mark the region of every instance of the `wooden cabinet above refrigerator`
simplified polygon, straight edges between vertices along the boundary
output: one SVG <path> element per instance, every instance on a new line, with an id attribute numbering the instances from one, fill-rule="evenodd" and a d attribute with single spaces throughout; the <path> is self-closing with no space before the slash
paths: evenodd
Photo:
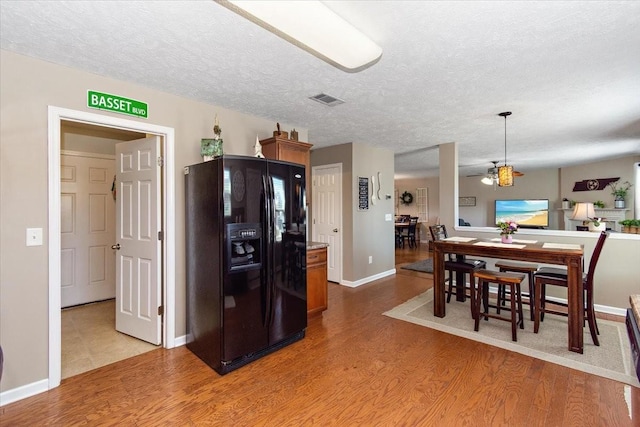
<path id="1" fill-rule="evenodd" d="M 307 206 L 311 203 L 311 189 L 310 150 L 313 145 L 308 143 L 298 141 L 276 136 L 267 139 L 260 140 L 263 155 L 269 159 L 281 160 L 304 165 L 306 170 L 305 175 L 307 195 L 306 196 Z"/>

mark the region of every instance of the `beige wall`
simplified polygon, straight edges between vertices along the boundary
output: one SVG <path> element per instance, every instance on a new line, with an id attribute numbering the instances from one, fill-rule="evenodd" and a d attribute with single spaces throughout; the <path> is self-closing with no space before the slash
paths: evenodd
<path id="1" fill-rule="evenodd" d="M 496 188 L 481 183 L 481 176 L 467 177 L 463 176 L 459 177 L 459 197 L 476 197 L 476 206 L 472 207 L 459 206 L 459 217 L 464 219 L 473 226 L 482 227 L 493 227 L 495 199 L 508 199 L 531 198 L 549 199 L 550 207 L 550 229 L 564 230 L 563 213 L 559 210 L 563 198 L 579 201 L 591 201 L 602 200 L 608 208 L 612 208 L 614 199 L 608 187 L 598 191 L 572 192 L 574 182 L 594 178 L 620 177 L 621 182 L 627 181 L 633 182 L 634 176 L 633 165 L 640 160 L 640 156 L 629 156 L 615 159 L 557 169 L 544 169 L 526 172 L 523 177 L 516 177 L 514 187 Z M 416 188 L 428 188 L 429 204 L 429 223 L 436 223 L 439 216 L 439 178 L 423 178 L 419 179 L 399 179 L 395 181 L 395 188 L 400 193 L 408 191 L 415 195 Z M 630 191 L 626 203 L 626 218 L 638 217 L 634 211 L 634 192 Z M 409 206 L 399 204 L 399 213 L 415 215 L 418 211 L 415 203 Z"/>
<path id="2" fill-rule="evenodd" d="M 394 232 L 393 221 L 385 221 L 385 215 L 389 214 L 393 217 L 393 197 L 386 199 L 385 194 L 393 195 L 394 175 L 393 152 L 389 150 L 374 148 L 361 144 L 349 143 L 313 150 L 311 154 L 311 165 L 316 166 L 337 163 L 343 164 L 342 189 L 342 199 L 343 277 L 343 282 L 356 282 L 388 271 L 394 268 Z M 374 175 L 376 182 L 376 192 L 378 185 L 378 171 L 381 177 L 380 196 L 382 200 L 378 200 L 375 205 L 370 204 L 368 210 L 359 211 L 357 207 L 357 178 L 361 176 L 370 178 Z M 374 262 L 369 264 L 369 255 Z"/>
<path id="3" fill-rule="evenodd" d="M 5 354 L 4 371 L 0 391 L 9 390 L 48 378 L 48 249 L 48 169 L 48 106 L 121 117 L 175 129 L 176 271 L 175 275 L 176 291 L 175 299 L 176 315 L 175 333 L 178 338 L 185 334 L 184 198 L 182 167 L 200 161 L 200 138 L 212 136 L 213 119 L 218 114 L 226 153 L 252 156 L 256 135 L 263 139 L 271 135 L 276 121 L 256 117 L 69 68 L 22 56 L 3 50 L 0 54 L 0 265 L 0 343 Z M 138 119 L 87 108 L 86 96 L 89 89 L 115 94 L 147 102 L 149 106 L 149 119 Z M 43 228 L 45 239 L 43 246 L 25 247 L 25 229 L 29 227 Z M 301 141 L 307 141 L 308 131 L 301 126 L 281 123 L 284 131 L 296 127 Z"/>
<path id="4" fill-rule="evenodd" d="M 515 178 L 515 183 L 513 187 L 493 187 L 481 183 L 482 176 L 470 177 L 460 177 L 459 186 L 459 197 L 476 196 L 476 207 L 459 207 L 459 216 L 463 218 L 473 226 L 494 226 L 495 199 L 549 199 L 550 213 L 550 229 L 562 229 L 562 213 L 554 208 L 560 207 L 562 199 L 559 195 L 559 169 L 543 169 L 534 171 L 528 171 L 523 176 Z"/>
<path id="5" fill-rule="evenodd" d="M 620 177 L 620 183 L 625 181 L 634 182 L 634 171 L 633 164 L 640 161 L 640 155 L 620 158 L 571 167 L 563 168 L 560 171 L 560 199 L 565 198 L 579 202 L 593 202 L 599 200 L 603 201 L 608 209 L 614 207 L 614 198 L 609 187 L 594 191 L 588 191 L 572 192 L 575 182 L 588 179 L 609 178 L 613 178 Z M 634 191 L 630 191 L 626 200 L 626 207 L 631 210 L 626 212 L 626 218 L 640 218 L 640 213 L 633 212 L 634 206 Z"/>
<path id="6" fill-rule="evenodd" d="M 476 207 L 459 207 L 459 216 L 469 222 L 474 226 L 492 226 L 494 219 L 494 200 L 499 199 L 539 198 L 549 199 L 550 213 L 550 229 L 564 230 L 563 212 L 559 210 L 563 197 L 572 200 L 594 202 L 601 199 L 607 208 L 613 208 L 614 200 L 609 187 L 600 190 L 575 192 L 572 191 L 575 182 L 587 179 L 598 178 L 620 177 L 621 182 L 628 181 L 633 182 L 634 174 L 633 167 L 634 163 L 640 161 L 640 156 L 629 156 L 615 159 L 557 169 L 545 169 L 526 172 L 524 176 L 515 178 L 515 185 L 511 187 L 497 188 L 485 185 L 480 182 L 481 177 L 460 177 L 459 186 L 459 193 L 460 197 L 471 196 L 476 197 Z M 631 191 L 627 201 L 626 218 L 634 218 L 634 199 Z"/>
<path id="7" fill-rule="evenodd" d="M 377 274 L 389 271 L 395 268 L 395 231 L 393 219 L 394 207 L 393 198 L 385 199 L 385 194 L 393 195 L 393 189 L 394 163 L 388 159 L 393 159 L 393 154 L 391 150 L 375 148 L 361 144 L 353 143 L 353 176 L 350 184 L 352 195 L 349 203 L 352 207 L 353 234 L 351 239 L 354 245 L 350 255 L 354 269 L 351 276 L 344 279 L 355 282 L 361 279 L 373 276 Z M 369 203 L 369 210 L 359 211 L 356 206 L 358 185 L 357 177 L 375 177 L 375 191 L 378 186 L 378 173 L 380 173 L 380 195 L 382 200 L 377 200 L 375 205 Z M 390 215 L 390 221 L 385 220 L 385 215 Z M 373 262 L 369 264 L 369 255 Z"/>

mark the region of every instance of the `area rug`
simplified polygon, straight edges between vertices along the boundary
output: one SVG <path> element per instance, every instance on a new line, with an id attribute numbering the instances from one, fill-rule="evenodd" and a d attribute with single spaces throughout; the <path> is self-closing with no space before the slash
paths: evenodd
<path id="1" fill-rule="evenodd" d="M 594 346 L 588 328 L 585 329 L 583 354 L 567 351 L 567 319 L 561 316 L 547 315 L 542 323 L 538 334 L 533 334 L 533 322 L 529 321 L 529 312 L 525 310 L 525 329 L 518 329 L 518 342 L 511 341 L 511 328 L 509 323 L 495 319 L 482 320 L 478 332 L 473 331 L 474 323 L 469 310 L 469 303 L 453 301 L 446 305 L 446 317 L 440 318 L 433 316 L 433 288 L 426 292 L 384 313 L 384 315 L 498 347 L 592 374 L 640 387 L 640 383 L 633 373 L 630 358 L 629 342 L 624 323 L 602 320 L 598 320 L 600 346 Z"/>
<path id="2" fill-rule="evenodd" d="M 403 269 L 423 272 L 428 273 L 433 273 L 433 261 L 430 257 L 429 259 L 427 259 L 412 263 L 401 267 Z"/>

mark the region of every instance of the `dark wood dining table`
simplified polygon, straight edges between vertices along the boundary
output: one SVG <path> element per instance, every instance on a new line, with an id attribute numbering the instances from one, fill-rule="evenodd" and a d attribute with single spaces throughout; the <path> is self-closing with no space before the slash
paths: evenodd
<path id="1" fill-rule="evenodd" d="M 450 238 L 433 242 L 434 254 L 434 316 L 443 318 L 446 314 L 444 260 L 445 254 L 455 254 L 459 256 L 470 256 L 561 265 L 567 266 L 568 276 L 568 289 L 567 293 L 568 311 L 568 350 L 583 354 L 583 337 L 584 309 L 582 277 L 582 261 L 584 250 L 583 245 L 566 245 L 555 243 L 544 243 L 527 240 L 528 243 L 519 243 L 517 239 L 511 244 L 504 244 L 487 239 L 448 237 Z"/>

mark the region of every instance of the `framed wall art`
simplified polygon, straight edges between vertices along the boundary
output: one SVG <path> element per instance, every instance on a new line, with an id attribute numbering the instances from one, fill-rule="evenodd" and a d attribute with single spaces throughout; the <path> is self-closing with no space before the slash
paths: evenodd
<path id="1" fill-rule="evenodd" d="M 459 197 L 459 206 L 469 207 L 472 206 L 476 206 L 476 197 L 472 196 L 467 196 L 469 197 Z"/>
<path id="2" fill-rule="evenodd" d="M 358 177 L 358 210 L 360 211 L 369 210 L 369 177 Z"/>

